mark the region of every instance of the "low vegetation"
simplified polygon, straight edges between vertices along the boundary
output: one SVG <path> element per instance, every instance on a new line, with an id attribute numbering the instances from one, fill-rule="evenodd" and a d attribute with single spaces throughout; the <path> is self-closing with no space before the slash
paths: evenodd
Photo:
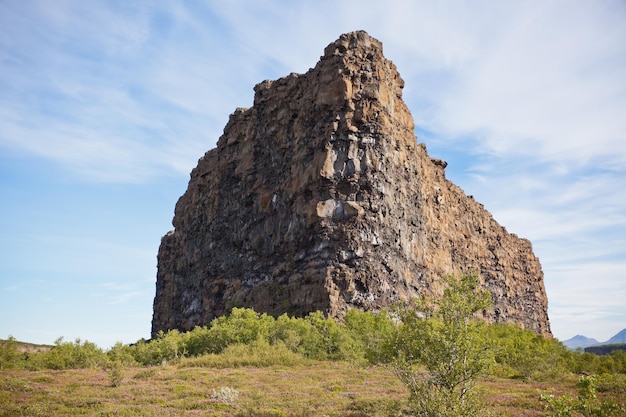
<path id="1" fill-rule="evenodd" d="M 477 289 L 478 277 L 448 278 L 448 288 L 440 300 L 419 300 L 412 309 L 396 307 L 381 312 L 350 311 L 341 324 L 316 312 L 300 319 L 283 315 L 278 318 L 235 307 L 232 312 L 190 332 L 169 331 L 131 345 L 118 344 L 106 351 L 87 341 L 58 339 L 49 350 L 23 351 L 15 338 L 0 342 L 0 416 L 87 415 L 103 416 L 184 415 L 249 416 L 472 416 L 476 415 L 527 416 L 601 416 L 626 415 L 626 353 L 618 350 L 604 356 L 568 351 L 561 343 L 509 325 L 488 325 L 474 319 L 475 313 L 487 307 L 488 297 Z"/>
<path id="2" fill-rule="evenodd" d="M 585 352 L 592 353 L 598 355 L 604 355 L 609 354 L 617 350 L 620 350 L 626 352 L 626 343 L 621 343 L 617 344 L 610 344 L 604 345 L 592 346 L 585 348 Z"/>
<path id="3" fill-rule="evenodd" d="M 390 366 L 394 373 L 409 390 L 410 396 L 409 406 L 414 415 L 428 417 L 447 416 L 470 417 L 478 415 L 481 405 L 475 387 L 477 377 L 487 369 L 489 362 L 488 351 L 482 343 L 485 324 L 473 318 L 476 313 L 489 307 L 489 296 L 486 292 L 478 290 L 478 276 L 468 275 L 458 280 L 449 276 L 447 281 L 448 285 L 441 299 L 431 301 L 431 306 L 424 300 L 413 309 L 396 309 L 395 315 L 398 319 L 398 323 L 389 339 L 390 345 L 388 351 L 391 356 Z"/>

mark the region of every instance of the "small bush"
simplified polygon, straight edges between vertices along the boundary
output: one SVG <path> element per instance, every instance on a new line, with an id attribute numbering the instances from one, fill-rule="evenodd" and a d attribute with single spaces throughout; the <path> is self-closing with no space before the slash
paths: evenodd
<path id="1" fill-rule="evenodd" d="M 11 336 L 6 340 L 0 340 L 0 370 L 11 369 L 19 369 L 23 367 L 23 361 L 24 355 L 20 352 L 18 348 L 16 339 Z"/>
<path id="2" fill-rule="evenodd" d="M 566 395 L 559 397 L 555 397 L 551 395 L 546 395 L 540 396 L 540 400 L 547 402 L 546 410 L 551 412 L 548 417 L 571 417 L 575 416 L 590 417 L 612 417 L 626 414 L 626 407 L 622 404 L 618 404 L 612 401 L 600 401 L 596 394 L 596 376 L 583 376 L 579 378 L 578 387 L 578 395 L 576 399 Z"/>
<path id="3" fill-rule="evenodd" d="M 178 367 L 199 367 L 222 368 L 253 366 L 259 367 L 278 366 L 293 366 L 305 363 L 306 359 L 301 355 L 290 350 L 283 343 L 278 343 L 271 345 L 264 341 L 258 341 L 248 345 L 238 344 L 227 347 L 221 354 L 208 354 L 194 358 L 190 358 L 181 360 Z"/>
<path id="4" fill-rule="evenodd" d="M 209 353 L 219 353 L 229 346 L 236 344 L 249 344 L 258 340 L 269 340 L 269 333 L 275 319 L 267 314 L 258 314 L 254 310 L 242 308 L 233 308 L 230 314 L 215 319 L 210 324 L 206 340 L 207 345 L 204 350 Z"/>
<path id="5" fill-rule="evenodd" d="M 136 373 L 133 377 L 133 379 L 139 380 L 143 380 L 152 378 L 158 375 L 156 369 L 152 368 L 147 368 L 149 369 L 144 369 Z"/>
<path id="6" fill-rule="evenodd" d="M 138 363 L 134 356 L 135 350 L 134 346 L 129 345 L 125 345 L 119 342 L 106 352 L 107 357 L 110 361 L 119 363 L 124 366 L 133 366 L 138 364 Z"/>
<path id="7" fill-rule="evenodd" d="M 346 330 L 353 341 L 349 347 L 351 352 L 348 354 L 344 353 L 344 358 L 359 361 L 361 359 L 373 364 L 387 361 L 385 349 L 386 343 L 396 328 L 387 311 L 375 312 L 366 312 L 354 309 L 348 311 L 345 317 L 344 322 Z M 341 350 L 346 349 L 345 343 Z"/>
<path id="8" fill-rule="evenodd" d="M 217 390 L 213 388 L 211 398 L 215 400 L 230 404 L 236 402 L 239 396 L 239 392 L 231 387 L 222 387 Z"/>
<path id="9" fill-rule="evenodd" d="M 494 324 L 483 328 L 484 345 L 488 346 L 495 362 L 491 372 L 499 376 L 526 379 L 541 379 L 541 380 L 558 378 L 568 372 L 568 364 L 570 352 L 557 340 L 544 337 L 529 330 L 522 329 L 512 325 Z"/>
<path id="10" fill-rule="evenodd" d="M 410 407 L 416 415 L 427 417 L 443 416 L 468 417 L 477 415 L 480 408 L 480 403 L 475 386 L 476 377 L 485 371 L 489 363 L 489 358 L 481 337 L 484 324 L 476 320 L 474 314 L 488 307 L 489 295 L 479 288 L 478 276 L 473 274 L 460 277 L 450 276 L 446 278 L 447 287 L 442 298 L 436 299 L 421 299 L 417 309 L 398 308 L 396 312 L 399 324 L 387 343 L 392 354 L 390 369 L 410 391 Z"/>
<path id="11" fill-rule="evenodd" d="M 51 369 L 57 370 L 70 369 L 81 369 L 104 366 L 107 362 L 107 358 L 104 352 L 92 342 L 76 339 L 75 342 L 64 342 L 62 337 L 56 340 L 54 345 L 49 351 L 31 354 L 25 362 L 25 367 L 30 370 Z"/>
<path id="12" fill-rule="evenodd" d="M 110 382 L 110 387 L 118 387 L 122 384 L 123 376 L 123 367 L 122 363 L 117 361 L 112 361 L 108 366 L 108 375 Z"/>
<path id="13" fill-rule="evenodd" d="M 6 377 L 0 381 L 0 389 L 5 390 L 11 392 L 27 392 L 32 389 L 30 383 L 27 379 L 16 377 Z"/>
<path id="14" fill-rule="evenodd" d="M 607 392 L 621 395 L 626 398 L 626 374 L 609 374 L 605 373 L 597 376 L 597 392 Z"/>

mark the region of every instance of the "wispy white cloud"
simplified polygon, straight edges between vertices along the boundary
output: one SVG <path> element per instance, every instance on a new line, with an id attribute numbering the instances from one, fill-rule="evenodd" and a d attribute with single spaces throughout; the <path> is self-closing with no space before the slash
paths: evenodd
<path id="1" fill-rule="evenodd" d="M 100 302 L 104 301 L 111 304 L 116 305 L 134 302 L 138 300 L 142 301 L 153 297 L 153 289 L 140 279 L 136 279 L 123 282 L 109 281 L 91 285 L 86 285 L 86 289 L 90 292 L 88 296 Z M 150 282 L 154 282 L 153 278 Z"/>
<path id="2" fill-rule="evenodd" d="M 500 27 L 492 37 L 484 38 L 472 57 L 464 60 L 454 71 L 455 88 L 433 93 L 432 101 L 438 110 L 430 122 L 434 130 L 460 138 L 478 134 L 475 146 L 484 151 L 507 157 L 525 154 L 546 161 L 564 161 L 578 165 L 598 162 L 601 157 L 606 165 L 623 166 L 626 159 L 625 135 L 626 121 L 621 115 L 626 107 L 626 34 L 624 24 L 626 8 L 616 3 L 591 3 L 570 7 L 558 2 L 539 3 L 518 3 L 504 18 L 505 27 Z"/>
<path id="3" fill-rule="evenodd" d="M 357 8 L 355 2 L 286 5 L 276 1 L 254 6 L 247 2 L 228 2 L 192 10 L 182 5 L 158 6 L 144 1 L 114 8 L 102 3 L 89 4 L 69 0 L 63 8 L 43 2 L 36 8 L 10 8 L 5 29 L 4 64 L 2 70 L 17 87 L 0 104 L 34 120 L 52 113 L 59 124 L 79 124 L 104 136 L 86 135 L 85 141 L 96 142 L 95 149 L 108 137 L 107 147 L 121 148 L 116 152 L 103 152 L 103 159 L 115 159 L 132 152 L 136 166 L 147 148 L 153 150 L 151 160 L 140 165 L 160 164 L 171 137 L 161 137 L 156 145 L 136 131 L 139 126 L 155 132 L 162 132 L 172 109 L 197 116 L 169 122 L 177 141 L 192 141 L 189 150 L 198 153 L 208 138 L 192 138 L 180 123 L 202 127 L 207 136 L 217 136 L 225 118 L 236 107 L 251 103 L 251 86 L 261 79 L 312 66 L 325 43 L 337 36 L 337 28 L 349 30 L 364 26 L 381 38 L 413 83 L 408 99 L 422 128 L 437 132 L 441 139 L 471 139 L 471 146 L 481 152 L 507 156 L 532 153 L 537 159 L 585 164 L 603 158 L 604 165 L 620 167 L 626 159 L 623 143 L 626 120 L 621 115 L 626 104 L 624 7 L 611 2 L 580 5 L 521 3 L 502 5 L 447 2 L 434 4 L 393 2 Z M 42 139 L 53 133 L 38 127 L 36 131 Z M 5 138 L 0 139 L 14 147 L 17 139 Z M 195 160 L 185 156 L 186 166 Z M 49 157 L 59 158 L 59 149 Z M 94 152 L 82 153 L 87 160 Z M 134 98 L 132 91 L 145 94 Z"/>
<path id="4" fill-rule="evenodd" d="M 149 17 L 153 11 L 140 2 L 130 10 L 112 10 L 102 3 L 67 2 L 66 7 L 45 3 L 39 8 L 11 8 L 3 20 L 7 21 L 2 38 L 12 40 L 1 44 L 0 68 L 5 86 L 0 94 L 0 146 L 21 151 L 54 161 L 89 180 L 121 182 L 144 180 L 172 168 L 176 174 L 187 173 L 207 147 L 205 135 L 217 130 L 199 104 L 201 99 L 212 104 L 218 94 L 208 94 L 203 98 L 198 98 L 210 84 L 207 79 L 195 79 L 197 89 L 183 88 L 190 83 L 181 83 L 188 68 L 198 68 L 195 64 L 179 66 L 178 72 L 170 71 L 164 76 L 154 76 L 163 62 L 190 63 L 191 54 L 181 59 L 176 55 L 162 57 L 156 53 L 163 38 L 152 36 Z M 182 98 L 173 101 L 167 94 L 169 90 L 182 91 Z M 168 82 L 176 84 L 168 89 Z M 206 61 L 202 67 L 210 67 Z"/>

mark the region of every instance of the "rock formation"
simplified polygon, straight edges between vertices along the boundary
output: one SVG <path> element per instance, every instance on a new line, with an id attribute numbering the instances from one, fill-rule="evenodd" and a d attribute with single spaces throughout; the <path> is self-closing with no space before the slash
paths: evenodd
<path id="1" fill-rule="evenodd" d="M 430 158 L 424 145 L 416 141 L 413 119 L 401 97 L 404 83 L 393 63 L 382 56 L 382 43 L 361 31 L 343 35 L 327 47 L 317 65 L 305 74 L 293 74 L 274 81 L 265 81 L 255 86 L 254 106 L 234 111 L 215 148 L 206 153 L 192 172 L 187 191 L 177 202 L 173 224 L 175 229 L 163 237 L 158 255 L 158 270 L 152 332 L 171 329 L 189 330 L 227 312 L 234 306 L 252 307 L 258 312 L 304 314 L 317 310 L 340 319 L 349 308 L 377 309 L 399 300 L 411 300 L 423 293 L 433 295 L 442 293 L 442 276 L 457 271 L 478 270 L 493 299 L 493 308 L 484 315 L 491 322 L 513 322 L 541 334 L 550 334 L 542 269 L 529 242 L 505 231 L 482 206 L 445 178 L 445 162 Z"/>

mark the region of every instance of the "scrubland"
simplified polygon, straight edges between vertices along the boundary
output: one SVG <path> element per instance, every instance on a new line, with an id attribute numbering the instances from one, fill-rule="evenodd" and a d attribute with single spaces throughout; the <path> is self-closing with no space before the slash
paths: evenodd
<path id="1" fill-rule="evenodd" d="M 486 301 L 471 279 L 451 280 L 442 300 L 421 300 L 413 308 L 397 307 L 377 312 L 350 311 L 341 323 L 325 317 L 318 311 L 300 319 L 284 315 L 277 318 L 240 308 L 190 332 L 163 331 L 150 341 L 141 340 L 132 345 L 118 344 L 106 351 L 87 341 L 58 339 L 49 350 L 24 349 L 13 337 L 0 342 L 0 416 L 257 416 L 377 416 L 384 417 L 417 416 L 507 416 L 581 416 L 612 417 L 626 415 L 626 352 L 618 351 L 602 356 L 568 350 L 559 342 L 510 325 L 488 325 L 473 318 Z"/>

